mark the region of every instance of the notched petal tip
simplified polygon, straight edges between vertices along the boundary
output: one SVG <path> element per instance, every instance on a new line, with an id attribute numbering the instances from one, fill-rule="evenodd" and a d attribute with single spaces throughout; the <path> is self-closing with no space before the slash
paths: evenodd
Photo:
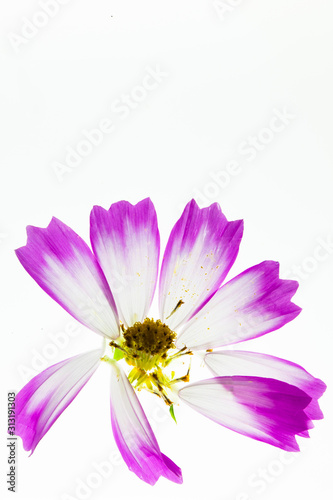
<path id="1" fill-rule="evenodd" d="M 21 255 L 23 250 L 29 245 L 33 242 L 30 241 L 37 236 L 35 235 L 37 235 L 44 232 L 48 230 L 53 222 L 58 220 L 54 217 L 53 216 L 51 220 L 49 223 L 46 227 L 41 227 L 30 225 L 26 226 L 26 241 L 25 245 L 23 245 L 14 250 L 16 254 L 17 255 Z"/>
<path id="2" fill-rule="evenodd" d="M 154 208 L 154 205 L 150 197 L 147 197 L 133 204 L 127 200 L 123 200 L 116 202 L 112 204 L 111 205 L 108 211 L 112 209 L 120 208 L 121 209 L 127 208 L 130 210 L 142 208 L 145 208 L 146 206 Z"/>
<path id="3" fill-rule="evenodd" d="M 91 218 L 98 213 L 105 213 L 109 211 L 103 207 L 98 205 L 94 205 L 91 210 L 90 214 L 90 218 Z"/>

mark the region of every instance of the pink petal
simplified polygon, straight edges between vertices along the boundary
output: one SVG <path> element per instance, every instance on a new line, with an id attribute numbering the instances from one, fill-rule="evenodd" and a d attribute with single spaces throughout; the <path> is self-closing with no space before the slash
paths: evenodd
<path id="1" fill-rule="evenodd" d="M 228 375 L 232 376 L 235 375 L 274 378 L 295 386 L 299 388 L 311 397 L 311 401 L 304 411 L 310 419 L 321 419 L 323 416 L 318 403 L 318 399 L 322 396 L 327 386 L 319 379 L 314 377 L 299 365 L 283 359 L 269 355 L 251 352 L 232 350 L 234 351 L 223 351 L 205 354 L 205 362 L 215 375 L 220 376 Z"/>
<path id="2" fill-rule="evenodd" d="M 145 318 L 152 301 L 156 285 L 158 268 L 160 241 L 156 214 L 152 201 L 148 198 L 134 206 L 127 202 L 123 201 L 113 204 L 108 211 L 95 205 L 91 213 L 91 241 L 94 252 L 103 270 L 113 294 L 121 320 L 128 326 Z"/>
<path id="3" fill-rule="evenodd" d="M 68 359 L 51 366 L 35 377 L 25 386 L 21 390 L 16 397 L 16 429 L 15 433 L 22 438 L 24 449 L 33 453 L 38 443 L 48 431 L 57 419 L 77 395 L 88 381 L 99 365 L 102 349 L 87 352 Z"/>
<path id="4" fill-rule="evenodd" d="M 112 372 L 111 383 L 111 420 L 113 432 L 117 445 L 121 454 L 129 469 L 135 473 L 142 480 L 152 485 L 162 476 L 176 483 L 182 483 L 182 478 L 181 469 L 167 457 L 161 453 L 157 441 L 135 392 L 122 369 L 118 365 L 114 363 Z"/>
<path id="5" fill-rule="evenodd" d="M 74 231 L 57 219 L 53 218 L 47 228 L 27 227 L 28 240 L 26 246 L 17 249 L 16 253 L 22 265 L 41 287 L 45 291 L 67 311 L 85 326 L 100 334 L 114 339 L 118 337 L 119 331 L 115 304 L 107 282 L 94 256 L 88 246 Z"/>
<path id="6" fill-rule="evenodd" d="M 242 434 L 278 447 L 288 451 L 299 451 L 299 447 L 295 439 L 295 435 L 306 434 L 307 430 L 314 426 L 304 411 L 311 399 L 307 394 L 298 388 L 281 381 L 268 378 L 237 376 L 231 377 L 218 377 L 185 386 L 179 392 L 180 398 L 197 411 L 221 425 Z"/>
<path id="7" fill-rule="evenodd" d="M 301 309 L 291 302 L 291 298 L 295 293 L 298 287 L 298 282 L 279 279 L 279 263 L 271 261 L 265 261 L 248 269 L 221 287 L 207 304 L 190 319 L 179 336 L 177 342 L 177 348 L 184 345 L 193 350 L 210 349 L 251 339 L 260 336 L 277 329 L 293 319 L 300 313 Z"/>
<path id="8" fill-rule="evenodd" d="M 177 327 L 202 307 L 205 302 L 214 294 L 226 276 L 237 256 L 243 230 L 243 221 L 228 222 L 217 203 L 212 204 L 209 208 L 200 209 L 194 200 L 187 204 L 182 215 L 175 225 L 171 233 L 165 252 L 162 265 L 160 281 L 160 313 L 163 320 L 173 329 Z M 181 300 L 183 303 L 173 312 Z"/>

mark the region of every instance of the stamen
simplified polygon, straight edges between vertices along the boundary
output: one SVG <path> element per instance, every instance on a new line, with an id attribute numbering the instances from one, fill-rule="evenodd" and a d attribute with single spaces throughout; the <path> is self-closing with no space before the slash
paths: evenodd
<path id="1" fill-rule="evenodd" d="M 112 341 L 108 344 L 112 347 L 116 347 L 115 348 L 120 350 L 126 353 L 127 351 L 122 347 L 115 342 L 113 341 Z"/>
<path id="2" fill-rule="evenodd" d="M 189 350 L 186 351 L 187 347 L 186 346 L 173 355 L 169 356 L 165 363 L 165 367 L 166 366 L 172 361 L 175 359 L 184 355 L 193 355 L 193 352 Z M 184 352 L 185 351 L 187 352 Z"/>
<path id="3" fill-rule="evenodd" d="M 171 384 L 169 385 L 179 382 L 189 382 L 190 378 L 189 376 L 191 365 L 191 359 L 189 365 L 186 375 L 185 375 L 182 377 L 176 378 L 178 379 L 172 379 L 169 383 Z"/>
<path id="4" fill-rule="evenodd" d="M 168 317 L 165 318 L 168 319 L 178 310 L 180 306 L 184 304 L 184 302 L 185 301 L 179 300 L 177 304 L 173 310 Z"/>

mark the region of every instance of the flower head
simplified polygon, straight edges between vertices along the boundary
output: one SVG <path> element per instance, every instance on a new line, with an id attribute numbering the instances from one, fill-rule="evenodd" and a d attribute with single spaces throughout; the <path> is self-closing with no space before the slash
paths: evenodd
<path id="1" fill-rule="evenodd" d="M 157 282 L 160 247 L 160 242 L 155 209 L 149 198 L 134 206 L 124 201 L 113 204 L 108 211 L 98 207 L 93 208 L 90 221 L 92 250 L 75 232 L 54 217 L 46 229 L 27 227 L 28 243 L 16 251 L 18 258 L 27 271 L 43 289 L 76 319 L 105 339 L 102 348 L 75 356 L 50 367 L 32 379 L 17 395 L 17 435 L 21 436 L 25 450 L 34 451 L 38 443 L 91 377 L 101 362 L 108 362 L 111 373 L 111 422 L 115 440 L 128 467 L 147 483 L 154 484 L 161 475 L 177 483 L 182 483 L 181 470 L 160 449 L 137 396 L 137 390 L 146 390 L 164 400 L 174 418 L 174 405 L 183 401 L 203 415 L 232 430 L 289 451 L 300 450 L 294 436 L 309 437 L 308 430 L 313 427 L 312 420 L 323 417 L 317 401 L 325 389 L 325 384 L 308 373 L 299 365 L 268 355 L 242 351 L 215 349 L 258 337 L 281 327 L 299 314 L 300 308 L 290 301 L 299 285 L 294 281 L 280 279 L 278 262 L 265 261 L 250 268 L 223 285 L 226 277 L 237 256 L 243 229 L 242 221 L 228 222 L 217 203 L 201 210 L 192 199 L 171 232 L 163 257 L 159 282 L 160 319 L 153 319 L 149 313 Z M 197 353 L 201 355 L 214 376 L 206 380 L 189 384 L 191 356 Z M 180 356 L 188 360 L 186 372 L 176 374 L 175 367 Z"/>

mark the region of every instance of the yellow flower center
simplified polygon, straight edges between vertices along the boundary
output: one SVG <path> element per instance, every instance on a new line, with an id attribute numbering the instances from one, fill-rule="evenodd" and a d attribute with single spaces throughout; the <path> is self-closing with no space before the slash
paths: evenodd
<path id="1" fill-rule="evenodd" d="M 128 352 L 130 358 L 134 356 L 134 364 L 148 370 L 157 363 L 158 364 L 163 363 L 167 356 L 167 350 L 176 348 L 175 347 L 174 341 L 176 337 L 176 333 L 170 330 L 170 328 L 159 320 L 155 321 L 146 317 L 143 323 L 137 322 L 123 333 L 124 341 L 123 347 L 125 347 Z"/>
<path id="2" fill-rule="evenodd" d="M 161 397 L 170 407 L 173 403 L 172 398 L 172 386 L 177 382 L 185 382 L 189 381 L 189 369 L 185 376 L 176 379 L 173 370 L 168 377 L 163 371 L 173 360 L 185 354 L 193 354 L 185 347 L 178 351 L 174 352 L 176 348 L 175 344 L 176 334 L 165 324 L 159 320 L 155 321 L 152 319 L 147 318 L 142 322 L 137 322 L 126 330 L 123 328 L 123 335 L 121 340 L 116 342 L 111 341 L 110 346 L 115 348 L 114 355 L 114 360 L 124 359 L 129 365 L 133 367 L 128 376 L 129 382 L 138 390 L 145 389 Z M 172 355 L 168 352 L 173 351 Z"/>

